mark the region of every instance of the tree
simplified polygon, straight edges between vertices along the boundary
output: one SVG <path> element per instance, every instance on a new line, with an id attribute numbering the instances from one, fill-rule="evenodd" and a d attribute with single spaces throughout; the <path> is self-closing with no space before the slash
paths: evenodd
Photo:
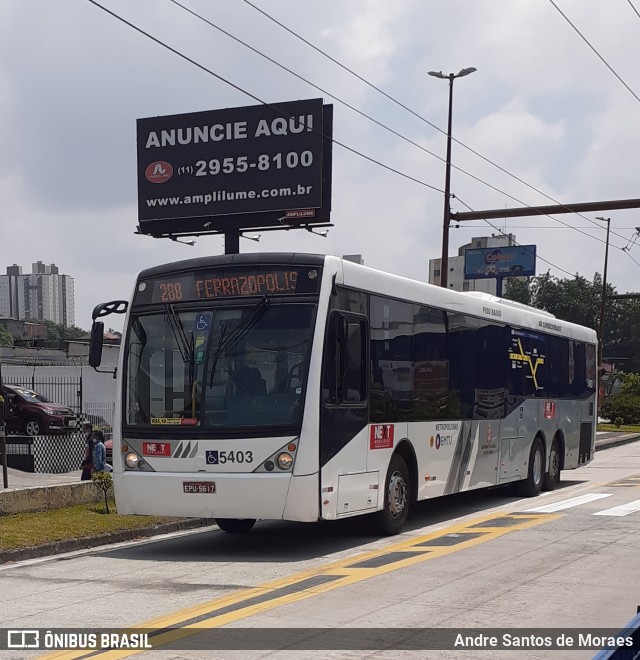
<path id="1" fill-rule="evenodd" d="M 14 342 L 13 336 L 2 326 L 0 326 L 0 346 L 12 346 Z"/>
<path id="2" fill-rule="evenodd" d="M 618 393 L 610 395 L 605 397 L 600 406 L 600 414 L 612 421 L 617 425 L 624 424 L 634 424 L 640 422 L 640 374 L 635 373 L 621 374 L 622 385 Z"/>

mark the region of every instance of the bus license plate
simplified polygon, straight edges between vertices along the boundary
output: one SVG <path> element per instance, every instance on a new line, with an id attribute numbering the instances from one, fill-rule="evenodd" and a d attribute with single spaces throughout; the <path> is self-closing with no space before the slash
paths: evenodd
<path id="1" fill-rule="evenodd" d="M 215 482 L 207 482 L 187 481 L 183 481 L 183 493 L 216 493 L 216 487 Z"/>

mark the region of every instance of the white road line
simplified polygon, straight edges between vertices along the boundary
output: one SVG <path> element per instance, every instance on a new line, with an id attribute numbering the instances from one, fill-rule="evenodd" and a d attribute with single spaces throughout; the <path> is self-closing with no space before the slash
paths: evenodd
<path id="1" fill-rule="evenodd" d="M 570 508 L 611 496 L 611 494 L 599 493 L 589 493 L 584 495 L 542 506 L 534 508 L 527 509 L 526 512 L 550 513 Z"/>
<path id="2" fill-rule="evenodd" d="M 614 516 L 623 516 L 640 511 L 640 500 L 636 500 L 626 504 L 615 507 L 597 512 L 591 515 Z"/>

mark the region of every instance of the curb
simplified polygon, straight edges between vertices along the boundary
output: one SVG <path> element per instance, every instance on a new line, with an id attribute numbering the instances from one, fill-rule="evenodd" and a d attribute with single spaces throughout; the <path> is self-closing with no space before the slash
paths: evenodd
<path id="1" fill-rule="evenodd" d="M 599 442 L 601 443 L 596 442 L 595 448 L 595 452 L 607 449 L 632 443 L 636 441 L 640 440 L 640 435 L 636 434 L 631 434 L 630 436 L 622 438 L 618 438 L 604 439 Z"/>
<path id="2" fill-rule="evenodd" d="M 196 518 L 183 520 L 172 523 L 161 524 L 150 527 L 131 530 L 125 530 L 101 534 L 97 536 L 56 541 L 28 548 L 0 551 L 0 564 L 11 562 L 15 562 L 91 548 L 103 545 L 111 544 L 152 537 L 174 532 L 214 526 L 214 519 Z"/>

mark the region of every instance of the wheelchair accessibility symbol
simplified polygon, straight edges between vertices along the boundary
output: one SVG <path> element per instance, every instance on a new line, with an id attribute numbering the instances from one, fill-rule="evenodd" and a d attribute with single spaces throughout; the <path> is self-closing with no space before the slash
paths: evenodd
<path id="1" fill-rule="evenodd" d="M 211 319 L 211 314 L 197 314 L 195 321 L 195 330 L 199 332 L 204 332 L 208 330 L 210 325 Z"/>

